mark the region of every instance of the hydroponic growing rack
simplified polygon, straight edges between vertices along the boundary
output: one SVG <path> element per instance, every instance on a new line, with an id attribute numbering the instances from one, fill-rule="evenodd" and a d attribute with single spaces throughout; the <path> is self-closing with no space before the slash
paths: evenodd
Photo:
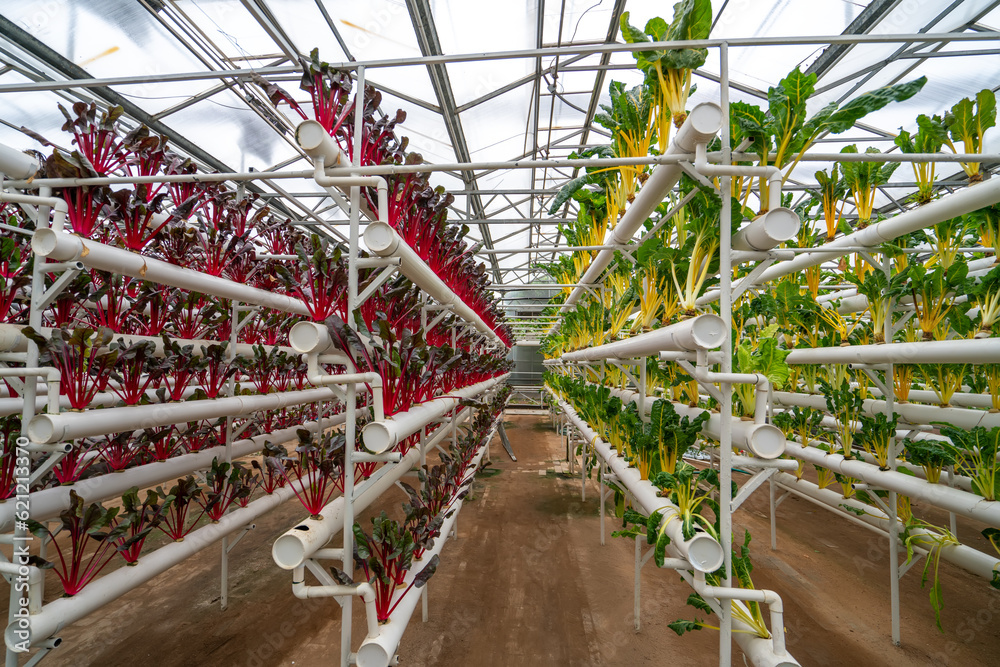
<path id="1" fill-rule="evenodd" d="M 30 458 L 29 515 L 37 538 L 58 524 L 78 531 L 82 572 L 45 547 L 31 553 L 54 563 L 68 597 L 43 605 L 44 586 L 54 579 L 37 561 L 2 563 L 11 591 L 6 664 L 30 647 L 33 665 L 59 644 L 58 631 L 210 545 L 222 541 L 222 607 L 226 607 L 228 555 L 256 517 L 296 497 L 311 515 L 273 543 L 273 561 L 291 572 L 293 596 L 335 597 L 342 606 L 340 664 L 389 665 L 462 504 L 461 491 L 478 469 L 505 401 L 503 356 L 511 345 L 542 349 L 550 375 L 544 391 L 580 464 L 583 494 L 590 466 L 598 468 L 603 543 L 608 498 L 626 502 L 635 547 L 637 631 L 639 570 L 648 560 L 679 573 L 700 597 L 699 611 L 720 616 L 719 664 L 730 665 L 733 640 L 756 665 L 798 664 L 786 646 L 781 591 L 756 590 L 741 576 L 749 558 L 733 528 L 734 515 L 750 494 L 769 486 L 773 550 L 780 504 L 791 493 L 886 537 L 892 591 L 892 641 L 902 642 L 898 582 L 915 560 L 944 561 L 1000 586 L 998 554 L 963 541 L 969 519 L 997 546 L 996 445 L 987 439 L 1000 425 L 995 256 L 1000 236 L 992 80 L 946 89 L 922 74 L 931 64 L 983 62 L 996 53 L 995 2 L 951 4 L 905 32 L 886 28 L 898 2 L 872 2 L 833 36 L 742 36 L 725 18 L 728 4 L 685 1 L 671 20 L 629 29 L 648 8 L 615 1 L 596 40 L 564 38 L 563 19 L 587 20 L 587 10 L 560 7 L 556 39 L 545 38 L 554 19 L 539 2 L 531 35 L 498 52 L 442 46 L 437 26 L 460 8 L 413 0 L 370 19 L 393 32 L 402 14 L 421 57 L 355 57 L 329 2 L 314 3 L 337 63 L 308 56 L 288 8 L 253 0 L 235 8 L 279 53 L 234 54 L 213 41 L 183 3 L 141 3 L 137 11 L 209 70 L 91 76 L 24 17 L 0 17 L 5 37 L 0 99 L 52 91 L 68 110 L 61 138 L 47 120 L 1 150 L 6 312 L 0 328 L 1 415 L 6 416 L 4 474 L 11 487 L 0 520 L 13 549 L 30 538 L 17 498 L 18 457 Z M 431 475 L 427 455 L 450 439 L 456 473 L 446 507 L 414 528 L 439 537 L 386 583 L 368 572 L 376 551 L 356 559 L 356 540 L 372 540 L 354 518 L 414 468 Z M 239 170 L 163 123 L 225 90 L 263 126 L 285 159 L 243 169 L 255 141 L 238 146 Z M 487 132 L 472 112 L 523 86 L 529 86 L 524 155 L 490 153 L 462 122 Z M 734 59 L 763 57 L 782 63 L 789 48 L 819 48 L 805 74 L 791 62 L 766 92 L 730 79 Z M 636 67 L 656 68 L 651 53 L 704 87 L 670 108 Z M 152 114 L 130 86 L 188 85 L 204 79 L 214 87 Z M 865 143 L 893 142 L 896 127 L 879 130 L 866 116 L 905 104 L 899 151 L 863 152 Z M 397 100 L 415 116 L 436 114 L 429 141 L 400 142 L 411 122 L 391 113 Z M 909 513 L 909 498 L 949 512 L 949 526 L 932 526 Z M 350 613 L 355 596 L 366 606 L 368 637 L 352 647 Z M 451 73 L 490 68 L 474 96 Z M 161 527 L 176 541 L 140 554 L 147 531 Z M 419 336 L 421 349 L 427 373 L 397 361 Z M 507 83 L 493 78 L 506 64 L 524 61 L 531 72 Z M 405 76 L 418 70 L 434 100 L 406 91 Z M 850 59 L 862 47 L 887 51 L 863 67 Z M 559 85 L 585 73 L 592 77 L 578 94 Z M 119 551 L 129 564 L 96 577 Z M 168 488 L 144 503 L 131 489 Z M 544 304 L 523 295 L 534 289 L 557 295 Z M 281 87 L 300 79 L 310 101 Z M 934 179 L 934 167 L 957 166 L 956 175 Z M 826 151 L 834 142 L 857 144 L 853 152 Z M 754 473 L 734 490 L 733 469 Z M 196 530 L 187 509 L 211 521 Z M 452 184 L 457 201 L 431 186 Z M 88 160 L 63 159 L 75 146 Z M 567 107 L 583 117 L 563 124 Z M 118 515 L 94 503 L 122 504 Z M 445 217 L 475 228 L 444 227 Z M 923 241 L 897 242 L 927 229 Z M 440 136 L 451 152 L 434 154 Z"/>

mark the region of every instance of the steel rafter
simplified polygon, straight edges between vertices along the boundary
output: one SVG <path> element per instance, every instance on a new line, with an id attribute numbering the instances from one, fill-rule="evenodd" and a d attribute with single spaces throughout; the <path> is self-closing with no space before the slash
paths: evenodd
<path id="1" fill-rule="evenodd" d="M 455 101 L 446 65 L 439 63 L 428 63 L 427 69 L 449 137 L 459 162 L 471 162 L 470 154 Z M 422 55 L 430 56 L 443 54 L 428 0 L 406 0 L 406 4 Z M 481 219 L 486 217 L 485 210 L 478 194 L 469 196 L 474 214 Z M 475 172 L 463 170 L 462 177 L 466 189 L 478 189 Z M 482 240 L 486 248 L 492 248 L 493 244 L 488 226 L 480 223 L 479 228 Z M 492 256 L 490 260 L 495 280 L 501 282 L 499 263 Z"/>

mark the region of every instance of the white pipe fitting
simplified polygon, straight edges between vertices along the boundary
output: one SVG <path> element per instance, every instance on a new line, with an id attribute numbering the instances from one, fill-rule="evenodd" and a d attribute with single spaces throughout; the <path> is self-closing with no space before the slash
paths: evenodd
<path id="1" fill-rule="evenodd" d="M 25 204 L 39 206 L 49 206 L 53 210 L 52 229 L 61 232 L 64 226 L 68 208 L 66 201 L 59 197 L 46 197 L 34 195 L 28 195 L 12 192 L 0 192 L 0 202 L 7 202 Z M 42 230 L 49 221 L 39 221 L 35 229 Z"/>
<path id="2" fill-rule="evenodd" d="M 58 369 L 49 367 L 41 367 L 31 368 L 23 367 L 7 368 L 0 368 L 0 378 L 5 377 L 41 377 L 46 379 L 47 387 L 47 411 L 51 414 L 55 414 L 59 413 L 60 403 L 61 372 Z"/>
<path id="3" fill-rule="evenodd" d="M 376 601 L 376 594 L 374 588 L 367 582 L 351 585 L 326 585 L 314 586 L 306 585 L 304 580 L 305 572 L 305 566 L 297 566 L 293 572 L 292 592 L 295 597 L 301 600 L 334 597 L 359 596 L 365 604 L 368 633 L 368 639 L 373 639 L 379 636 L 380 631 L 377 618 Z"/>
<path id="4" fill-rule="evenodd" d="M 699 173 L 710 176 L 753 176 L 766 177 L 769 185 L 768 210 L 776 210 L 781 208 L 781 190 L 783 177 L 780 170 L 773 166 L 719 165 L 710 164 L 707 160 L 707 141 L 699 144 L 695 147 L 695 158 L 694 167 Z M 735 248 L 746 250 L 749 248 Z"/>
<path id="5" fill-rule="evenodd" d="M 695 571 L 694 576 L 693 588 L 703 597 L 723 601 L 731 601 L 735 600 L 750 601 L 766 604 L 770 610 L 771 632 L 771 653 L 780 661 L 776 663 L 770 662 L 764 664 L 791 665 L 798 665 L 797 661 L 788 654 L 785 645 L 783 621 L 783 605 L 780 597 L 776 592 L 764 589 L 758 590 L 710 586 L 706 583 L 704 573 Z M 761 665 L 758 661 L 752 660 L 754 665 Z"/>

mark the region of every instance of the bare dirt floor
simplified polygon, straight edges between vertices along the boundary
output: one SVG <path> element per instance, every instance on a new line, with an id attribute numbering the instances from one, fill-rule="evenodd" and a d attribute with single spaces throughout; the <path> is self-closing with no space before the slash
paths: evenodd
<path id="1" fill-rule="evenodd" d="M 651 562 L 641 572 L 641 631 L 635 632 L 633 588 L 634 541 L 609 536 L 617 521 L 608 518 L 606 544 L 600 545 L 598 486 L 593 479 L 586 482 L 586 500 L 581 500 L 581 478 L 569 476 L 561 441 L 545 415 L 508 415 L 506 430 L 519 461 L 512 462 L 495 439 L 491 467 L 477 480 L 458 520 L 458 539 L 445 546 L 440 566 L 428 586 L 429 620 L 421 622 L 419 605 L 400 647 L 400 664 L 417 667 L 554 665 L 559 666 L 718 665 L 718 633 L 708 628 L 678 638 L 666 625 L 677 619 L 701 615 L 684 603 L 691 590 L 673 571 L 658 571 Z M 852 666 L 1000 665 L 1000 594 L 983 581 L 945 562 L 940 567 L 945 606 L 942 616 L 943 635 L 936 627 L 926 588 L 920 588 L 921 561 L 901 580 L 902 646 L 891 642 L 887 540 L 799 499 L 789 498 L 779 508 L 777 552 L 769 549 L 768 497 L 766 484 L 734 516 L 737 534 L 751 530 L 755 586 L 776 590 L 783 598 L 788 649 L 804 665 Z M 276 538 L 304 516 L 294 500 L 261 519 L 231 553 L 229 609 L 219 610 L 219 545 L 215 545 L 60 633 L 64 643 L 46 657 L 43 664 L 178 667 L 220 665 L 317 667 L 338 664 L 341 611 L 334 600 L 298 600 L 291 595 L 291 574 L 274 566 L 269 549 Z M 390 492 L 361 519 L 385 509 L 396 514 L 404 495 Z M 354 648 L 365 635 L 363 608 L 354 604 Z M 961 537 L 983 550 L 989 547 L 975 537 L 980 528 L 961 525 Z M 745 662 L 734 643 L 734 666 Z M 947 525 L 947 517 L 927 516 L 938 525 Z"/>

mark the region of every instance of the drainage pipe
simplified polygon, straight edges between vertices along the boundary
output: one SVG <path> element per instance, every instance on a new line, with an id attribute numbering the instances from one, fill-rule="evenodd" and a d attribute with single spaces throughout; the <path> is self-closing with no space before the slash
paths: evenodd
<path id="1" fill-rule="evenodd" d="M 47 197 L 35 195 L 28 195 L 12 192 L 0 192 L 0 202 L 6 202 L 47 207 L 51 207 L 53 212 L 52 227 L 61 231 L 64 225 L 68 209 L 67 201 L 60 197 Z M 36 228 L 42 228 L 48 225 L 48 220 L 43 221 L 36 221 Z M 7 162 L 1 155 L 0 161 Z M 5 166 L 1 163 L 0 170 Z"/>
<path id="2" fill-rule="evenodd" d="M 243 415 L 263 410 L 274 410 L 337 398 L 331 389 L 322 388 L 307 390 L 249 396 L 232 397 L 182 402 L 110 408 L 77 413 L 44 414 L 35 416 L 28 424 L 27 435 L 35 443 L 46 444 L 143 428 L 149 428 L 193 421 Z"/>
<path id="3" fill-rule="evenodd" d="M 572 423 L 606 463 L 621 485 L 625 488 L 648 515 L 659 511 L 663 517 L 662 524 L 670 540 L 668 547 L 690 563 L 695 570 L 703 572 L 713 572 L 723 565 L 724 553 L 720 543 L 708 534 L 699 532 L 689 540 L 685 540 L 680 523 L 677 519 L 678 509 L 669 500 L 659 495 L 659 489 L 647 480 L 641 479 L 640 472 L 614 451 L 609 444 L 604 442 L 567 402 L 559 400 L 559 404 Z"/>
<path id="4" fill-rule="evenodd" d="M 879 508 L 865 504 L 853 498 L 849 499 L 830 489 L 821 489 L 814 483 L 786 473 L 777 473 L 774 478 L 779 488 L 807 498 L 834 510 L 838 510 L 843 505 L 863 513 L 856 515 L 852 512 L 850 519 L 858 519 L 887 535 L 890 527 L 890 519 Z M 992 580 L 994 571 L 1000 568 L 1000 560 L 966 545 L 948 545 L 941 549 L 941 558 L 987 580 Z M 929 537 L 934 534 L 920 528 L 911 528 L 909 533 L 920 536 L 925 535 Z M 898 532 L 902 533 L 905 527 L 901 522 L 897 522 Z M 924 548 L 929 548 L 930 540 L 927 544 Z"/>
<path id="5" fill-rule="evenodd" d="M 126 250 L 109 246 L 60 231 L 55 228 L 36 229 L 32 239 L 32 249 L 38 256 L 57 261 L 79 261 L 90 268 L 142 279 L 155 283 L 261 306 L 298 315 L 309 316 L 309 311 L 301 300 L 234 282 L 224 278 L 209 275 Z"/>
<path id="6" fill-rule="evenodd" d="M 505 381 L 511 374 L 506 373 L 500 376 L 451 392 L 447 395 L 413 406 L 409 410 L 395 414 L 385 420 L 369 422 L 362 430 L 362 437 L 365 448 L 374 453 L 379 453 L 387 451 L 431 422 L 441 419 L 446 414 L 459 405 L 462 399 L 470 399 Z"/>
<path id="7" fill-rule="evenodd" d="M 376 593 L 370 583 L 364 582 L 353 585 L 306 585 L 304 580 L 305 574 L 305 566 L 298 566 L 293 572 L 292 593 L 298 599 L 309 599 L 333 597 L 354 596 L 360 596 L 365 605 L 369 639 L 379 636 L 379 625 L 377 617 L 376 600 Z"/>
<path id="8" fill-rule="evenodd" d="M 42 377 L 46 378 L 47 397 L 46 401 L 47 409 L 50 413 L 58 413 L 60 404 L 61 373 L 58 369 L 50 367 L 38 367 L 34 368 L 22 367 L 0 367 L 0 378 L 9 377 Z M 15 399 L 20 401 L 23 406 L 23 399 Z"/>
<path id="9" fill-rule="evenodd" d="M 317 518 L 308 518 L 285 533 L 275 541 L 272 547 L 272 558 L 281 569 L 292 570 L 301 565 L 343 529 L 344 515 L 344 497 L 340 496 L 324 507 Z M 360 486 L 353 502 L 355 513 L 362 512 L 413 467 L 419 465 L 421 453 L 428 451 L 452 433 L 452 422 L 441 425 L 425 442 L 409 451 L 387 473 Z M 472 408 L 465 408 L 454 417 L 454 423 L 458 424 L 470 417 L 472 413 Z"/>
<path id="10" fill-rule="evenodd" d="M 682 352 L 716 349 L 721 346 L 727 335 L 725 324 L 721 317 L 713 314 L 703 314 L 692 318 L 623 340 L 587 348 L 562 355 L 561 360 L 565 362 L 584 361 L 598 361 L 606 359 L 626 359 L 656 355 L 663 351 Z"/>
<path id="11" fill-rule="evenodd" d="M 770 267 L 753 281 L 753 285 L 761 285 L 852 252 L 858 247 L 871 248 L 899 237 L 931 226 L 938 223 L 1000 202 L 1000 179 L 992 179 L 974 185 L 925 205 L 908 210 L 887 220 L 877 222 L 867 227 L 825 244 L 812 252 L 803 253 L 794 259 L 781 262 Z M 717 288 L 707 293 L 697 301 L 700 306 L 718 300 L 720 292 Z"/>
<path id="12" fill-rule="evenodd" d="M 767 604 L 770 612 L 771 630 L 770 639 L 757 636 L 755 631 L 750 628 L 750 638 L 764 641 L 755 645 L 747 642 L 747 646 L 741 645 L 755 667 L 796 665 L 800 664 L 786 651 L 783 621 L 783 606 L 780 596 L 774 591 L 763 589 L 745 589 L 713 586 L 707 585 L 704 572 L 694 572 L 693 584 L 695 591 L 703 597 L 723 601 L 749 601 Z M 734 626 L 734 638 L 747 632 L 738 632 Z M 735 627 L 738 619 L 733 619 Z"/>
<path id="13" fill-rule="evenodd" d="M 684 169 L 678 164 L 663 164 L 654 168 L 640 191 L 615 228 L 609 231 L 603 245 L 611 246 L 627 244 L 680 178 Z M 720 130 L 722 121 L 721 107 L 713 103 L 703 103 L 694 107 L 668 147 L 666 155 L 679 154 L 692 154 L 698 145 L 710 142 Z M 601 275 L 613 260 L 616 250 L 610 248 L 599 251 L 565 302 L 568 306 L 576 303 L 586 291 L 582 285 L 591 285 L 597 283 Z"/>
<path id="14" fill-rule="evenodd" d="M 220 540 L 242 529 L 260 517 L 294 497 L 294 490 L 288 485 L 251 503 L 245 508 L 238 508 L 225 515 L 216 523 L 210 523 L 188 535 L 183 541 L 173 542 L 143 556 L 135 566 L 122 567 L 96 580 L 74 596 L 60 598 L 44 606 L 40 612 L 25 619 L 16 619 L 6 627 L 5 642 L 8 649 L 17 652 L 25 652 L 16 647 L 26 639 L 16 633 L 25 631 L 21 623 L 27 621 L 29 646 L 37 646 L 66 627 L 126 594 Z"/>

